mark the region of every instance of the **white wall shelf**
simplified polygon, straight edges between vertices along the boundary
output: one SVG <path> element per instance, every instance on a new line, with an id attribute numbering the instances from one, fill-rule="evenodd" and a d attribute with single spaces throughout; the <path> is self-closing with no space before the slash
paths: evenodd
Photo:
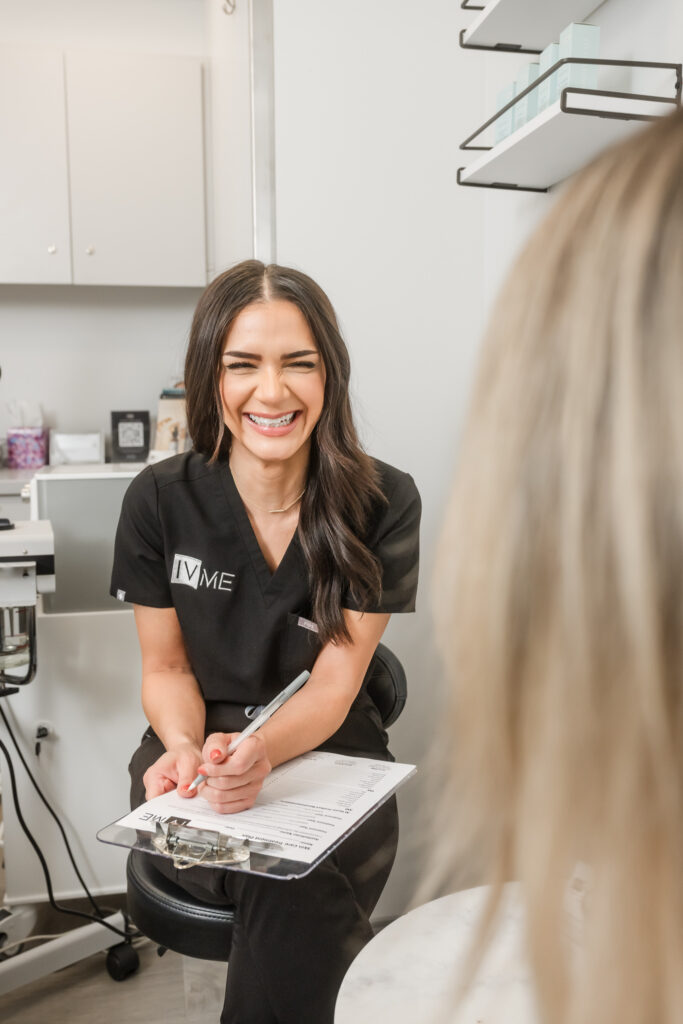
<path id="1" fill-rule="evenodd" d="M 508 189 L 524 191 L 544 191 L 566 178 L 590 161 L 602 150 L 638 129 L 643 123 L 671 113 L 681 101 L 682 65 L 645 62 L 599 61 L 581 62 L 669 70 L 676 80 L 670 96 L 648 95 L 600 90 L 565 88 L 557 101 L 495 146 L 477 145 L 500 116 L 513 107 L 518 100 L 537 86 L 537 82 L 500 110 L 461 145 L 461 149 L 483 153 L 467 167 L 458 169 L 458 185 Z M 552 74 L 559 65 L 547 72 Z"/>
<path id="2" fill-rule="evenodd" d="M 466 10 L 475 10 L 479 12 L 472 24 L 460 33 L 460 45 L 464 48 L 539 53 L 550 43 L 558 39 L 563 28 L 571 22 L 581 22 L 599 6 L 599 0 L 492 0 L 483 8 L 465 0 L 461 5 Z"/>

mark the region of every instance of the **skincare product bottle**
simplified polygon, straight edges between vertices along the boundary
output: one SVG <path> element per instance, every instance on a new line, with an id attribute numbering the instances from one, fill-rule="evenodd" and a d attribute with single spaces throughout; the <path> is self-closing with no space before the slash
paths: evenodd
<path id="1" fill-rule="evenodd" d="M 495 143 L 499 143 L 509 136 L 513 130 L 514 126 L 514 107 L 512 107 L 496 120 L 494 124 L 494 139 Z M 513 82 L 498 93 L 497 98 L 497 109 L 500 110 L 507 104 L 513 100 L 516 93 L 516 84 Z"/>
<path id="2" fill-rule="evenodd" d="M 537 91 L 538 95 L 538 112 L 542 111 L 555 102 L 558 97 L 558 72 L 555 72 L 539 83 Z M 551 43 L 541 53 L 539 61 L 539 78 L 559 61 L 559 44 Z"/>
<path id="3" fill-rule="evenodd" d="M 599 52 L 600 30 L 598 26 L 572 23 L 566 27 L 560 35 L 559 48 L 560 59 L 569 58 L 598 58 Z M 568 87 L 588 89 L 596 89 L 598 82 L 598 71 L 597 66 L 570 63 L 562 66 L 558 73 L 558 88 L 559 92 Z"/>
<path id="4" fill-rule="evenodd" d="M 537 90 L 534 89 L 516 103 L 514 110 L 514 130 L 519 129 L 537 114 Z M 531 63 L 522 68 L 516 82 L 516 95 L 520 94 L 538 78 L 539 68 L 539 63 Z"/>

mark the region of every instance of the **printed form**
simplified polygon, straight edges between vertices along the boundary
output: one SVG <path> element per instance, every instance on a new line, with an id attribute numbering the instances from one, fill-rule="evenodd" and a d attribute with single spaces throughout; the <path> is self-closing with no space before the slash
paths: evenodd
<path id="1" fill-rule="evenodd" d="M 157 822 L 163 825 L 172 819 L 197 828 L 214 830 L 237 838 L 274 843 L 279 845 L 278 856 L 311 864 L 416 771 L 415 766 L 313 750 L 275 768 L 267 778 L 253 808 L 232 814 L 218 814 L 200 794 L 192 799 L 181 798 L 174 791 L 152 799 L 119 820 L 116 825 L 153 833 Z"/>

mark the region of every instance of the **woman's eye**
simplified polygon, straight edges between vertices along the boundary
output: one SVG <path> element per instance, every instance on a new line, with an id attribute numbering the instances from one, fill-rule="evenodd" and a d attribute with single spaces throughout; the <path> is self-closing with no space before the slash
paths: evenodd
<path id="1" fill-rule="evenodd" d="M 254 364 L 249 362 L 239 361 L 238 362 L 226 363 L 224 365 L 224 369 L 234 371 L 253 369 L 255 368 Z"/>
<path id="2" fill-rule="evenodd" d="M 311 369 L 315 369 L 317 365 L 316 362 L 301 360 L 302 361 L 297 361 L 287 364 L 286 369 L 294 368 Z"/>

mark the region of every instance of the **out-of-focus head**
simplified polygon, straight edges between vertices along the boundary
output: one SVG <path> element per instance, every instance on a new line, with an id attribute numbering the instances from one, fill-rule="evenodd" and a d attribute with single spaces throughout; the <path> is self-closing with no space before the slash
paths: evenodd
<path id="1" fill-rule="evenodd" d="M 625 1024 L 669 1022 L 683 1018 L 683 616 L 683 114 L 678 113 L 607 153 L 574 179 L 517 261 L 494 310 L 475 383 L 442 550 L 439 601 L 443 649 L 452 673 L 453 768 L 448 797 L 461 856 L 478 856 L 488 879 L 522 878 L 529 900 L 530 940 L 542 1004 L 553 1024 L 609 1020 Z M 563 886 L 579 862 L 588 865 L 590 884 L 583 983 L 567 979 L 562 902 Z"/>

